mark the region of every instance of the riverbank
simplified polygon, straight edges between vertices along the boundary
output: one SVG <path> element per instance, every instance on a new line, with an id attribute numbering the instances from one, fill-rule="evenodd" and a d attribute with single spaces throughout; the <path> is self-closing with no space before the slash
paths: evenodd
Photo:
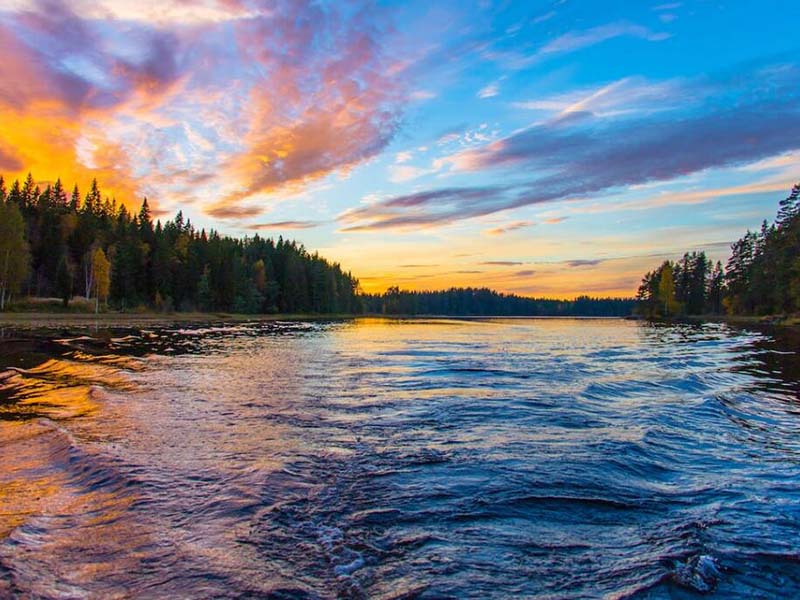
<path id="1" fill-rule="evenodd" d="M 289 320 L 333 320 L 350 319 L 364 315 L 344 314 L 253 314 L 190 312 L 160 313 L 154 312 L 127 313 L 123 312 L 85 313 L 59 312 L 43 312 L 0 312 L 0 325 L 31 324 L 82 324 L 121 325 L 119 326 L 178 323 L 201 323 L 217 321 L 256 321 L 263 322 Z"/>
<path id="2" fill-rule="evenodd" d="M 764 316 L 746 315 L 683 315 L 683 316 L 672 318 L 648 318 L 636 316 L 628 317 L 632 320 L 639 320 L 662 323 L 692 323 L 696 324 L 709 323 L 721 323 L 741 326 L 800 327 L 800 316 L 794 315 L 789 316 L 785 315 L 768 315 Z"/>

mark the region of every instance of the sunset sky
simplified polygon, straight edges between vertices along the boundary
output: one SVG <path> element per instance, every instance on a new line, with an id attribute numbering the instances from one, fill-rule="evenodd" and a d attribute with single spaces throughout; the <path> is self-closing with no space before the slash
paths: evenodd
<path id="1" fill-rule="evenodd" d="M 633 295 L 643 272 L 688 250 L 705 250 L 712 258 L 725 260 L 730 242 L 775 213 L 777 203 L 800 178 L 800 1 L 630 1 L 413 2 L 271 2 L 249 0 L 0 0 L 0 171 L 8 181 L 32 172 L 42 186 L 58 177 L 85 190 L 93 177 L 118 200 L 137 207 L 145 194 L 161 219 L 181 210 L 198 226 L 233 234 L 292 237 L 354 271 L 366 291 L 380 291 L 393 284 L 417 290 L 476 284 L 523 295 Z"/>

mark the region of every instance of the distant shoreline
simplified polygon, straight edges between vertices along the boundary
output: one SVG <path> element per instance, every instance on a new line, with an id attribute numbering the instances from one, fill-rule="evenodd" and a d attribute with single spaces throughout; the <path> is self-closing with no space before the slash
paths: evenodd
<path id="1" fill-rule="evenodd" d="M 209 312 L 175 312 L 171 313 L 145 312 L 105 312 L 101 313 L 32 311 L 28 312 L 0 312 L 0 326 L 19 325 L 105 325 L 109 326 L 164 325 L 175 323 L 205 323 L 225 321 L 238 322 L 313 321 L 336 321 L 366 319 L 409 320 L 452 320 L 473 321 L 499 319 L 520 320 L 529 319 L 630 320 L 669 324 L 684 323 L 694 324 L 711 323 L 721 323 L 744 326 L 748 325 L 759 326 L 800 327 L 800 317 L 772 316 L 713 315 L 683 316 L 672 319 L 649 319 L 638 316 L 619 317 L 615 316 L 521 315 L 457 315 L 435 314 L 379 314 L 375 313 L 341 314 L 291 313 L 281 314 L 252 314 Z"/>
<path id="2" fill-rule="evenodd" d="M 624 317 L 606 316 L 512 315 L 456 315 L 412 314 L 323 314 L 301 313 L 275 314 L 256 314 L 187 312 L 163 313 L 150 312 L 134 313 L 123 313 L 111 312 L 99 313 L 67 312 L 40 312 L 0 312 L 0 325 L 27 324 L 101 324 L 125 326 L 143 324 L 198 323 L 226 321 L 243 322 L 306 321 L 327 321 L 368 319 L 409 320 L 414 319 L 447 320 L 521 319 L 624 319 Z"/>

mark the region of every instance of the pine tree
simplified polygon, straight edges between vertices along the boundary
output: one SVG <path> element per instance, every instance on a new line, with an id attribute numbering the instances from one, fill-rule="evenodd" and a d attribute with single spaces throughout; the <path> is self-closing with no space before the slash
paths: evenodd
<path id="1" fill-rule="evenodd" d="M 718 260 L 710 274 L 708 280 L 706 298 L 706 312 L 713 314 L 721 314 L 723 306 L 722 304 L 724 289 L 724 273 L 721 262 Z"/>
<path id="2" fill-rule="evenodd" d="M 61 248 L 57 265 L 56 276 L 56 291 L 62 300 L 64 307 L 67 307 L 72 297 L 73 285 L 73 269 L 65 248 Z"/>
<path id="3" fill-rule="evenodd" d="M 29 172 L 25 180 L 22 190 L 22 207 L 27 208 L 33 206 L 38 199 L 39 192 L 37 192 L 36 185 L 31 173 Z"/>
<path id="4" fill-rule="evenodd" d="M 67 209 L 67 195 L 59 177 L 53 186 L 51 195 L 53 204 L 61 213 Z"/>
<path id="5" fill-rule="evenodd" d="M 74 213 L 78 213 L 80 206 L 80 198 L 79 189 L 76 183 L 73 188 L 72 194 L 70 200 L 70 210 Z"/>

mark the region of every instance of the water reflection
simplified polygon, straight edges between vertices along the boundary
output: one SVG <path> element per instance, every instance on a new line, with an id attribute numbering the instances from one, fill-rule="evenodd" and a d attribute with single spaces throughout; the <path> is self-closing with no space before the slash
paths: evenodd
<path id="1" fill-rule="evenodd" d="M 4 329 L 0 338 L 0 447 L 5 458 L 0 465 L 0 594 L 39 597 L 474 597 L 685 597 L 714 591 L 721 597 L 788 597 L 800 592 L 796 543 L 800 525 L 797 409 L 800 339 L 796 332 L 735 330 L 723 325 L 659 326 L 608 320 L 513 319 L 485 321 L 366 320 L 324 323 L 247 323 L 119 329 Z"/>

